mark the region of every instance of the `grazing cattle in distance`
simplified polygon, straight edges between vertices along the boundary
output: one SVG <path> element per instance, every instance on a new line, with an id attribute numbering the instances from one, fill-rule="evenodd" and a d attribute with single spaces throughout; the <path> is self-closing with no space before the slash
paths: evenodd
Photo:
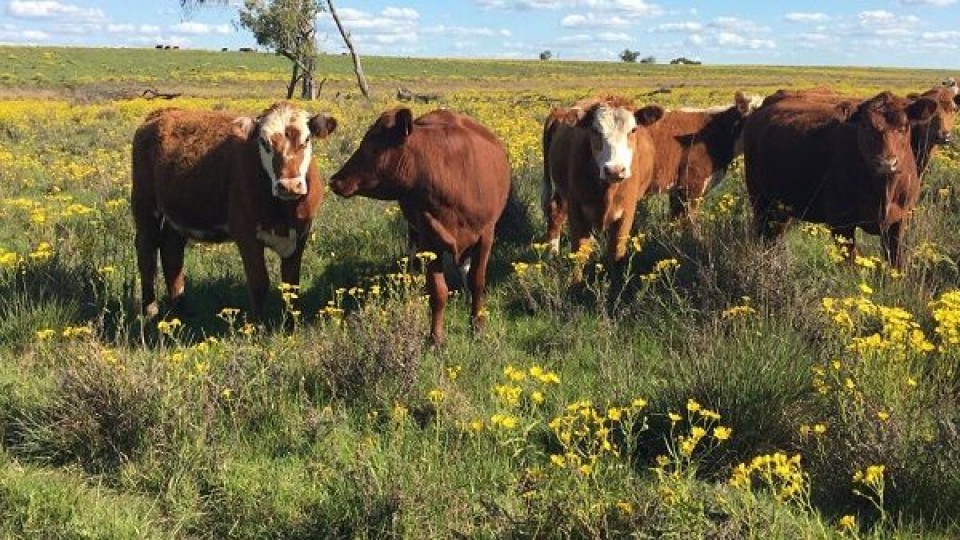
<path id="1" fill-rule="evenodd" d="M 418 248 L 434 252 L 438 257 L 427 265 L 427 286 L 431 308 L 431 340 L 438 344 L 444 341 L 443 315 L 449 291 L 443 273 L 442 254 L 449 253 L 465 275 L 471 298 L 471 320 L 475 330 L 482 330 L 485 318 L 484 309 L 487 266 L 493 245 L 495 225 L 505 208 L 510 188 L 511 172 L 505 148 L 495 135 L 470 117 L 444 109 L 436 110 L 415 119 L 409 108 L 397 108 L 382 113 L 365 134 L 357 150 L 331 178 L 330 186 L 334 193 L 344 197 L 359 195 L 382 200 L 397 200 L 408 223 L 411 239 Z"/>
<path id="2" fill-rule="evenodd" d="M 740 138 L 744 122 L 750 112 L 759 106 L 759 98 L 748 99 L 740 92 L 735 92 L 733 105 L 706 109 L 683 109 L 666 112 L 661 120 L 649 128 L 656 152 L 653 180 L 646 193 L 670 192 L 670 209 L 672 218 L 693 217 L 704 194 L 724 177 L 730 164 L 742 151 Z"/>
<path id="3" fill-rule="evenodd" d="M 621 261 L 625 254 L 638 200 L 647 189 L 653 177 L 654 157 L 654 143 L 649 129 L 664 116 L 664 108 L 652 104 L 637 110 L 630 100 L 615 96 L 584 99 L 569 109 L 554 109 L 545 121 L 543 137 L 544 171 L 542 183 L 541 201 L 548 227 L 547 238 L 553 252 L 559 252 L 559 239 L 564 223 L 569 221 L 569 235 L 574 253 L 586 247 L 594 230 L 607 233 L 608 258 L 613 264 Z M 579 281 L 582 276 L 575 275 L 574 280 Z"/>
<path id="4" fill-rule="evenodd" d="M 901 258 L 900 237 L 918 197 L 920 183 L 910 145 L 910 125 L 928 123 L 938 105 L 927 97 L 912 101 L 885 92 L 862 102 L 845 101 L 838 103 L 810 100 L 782 100 L 768 104 L 750 115 L 744 129 L 746 183 L 754 212 L 756 232 L 766 239 L 778 238 L 791 218 L 828 225 L 835 237 L 849 244 L 849 257 L 855 257 L 854 233 L 857 226 L 868 233 L 881 235 L 884 252 L 891 264 L 899 265 Z"/>
<path id="5" fill-rule="evenodd" d="M 184 253 L 187 242 L 235 242 L 241 255 L 249 294 L 252 320 L 260 320 L 269 283 L 263 249 L 270 248 L 281 257 L 281 280 L 294 286 L 299 283 L 302 256 L 311 224 L 322 198 L 323 183 L 312 157 L 311 137 L 324 138 L 336 129 L 336 119 L 322 114 L 312 116 L 288 102 L 276 103 L 256 118 L 223 112 L 164 109 L 150 113 L 133 137 L 131 206 L 136 227 L 136 249 L 142 289 L 142 310 L 151 317 L 159 313 L 154 290 L 159 253 L 169 298 L 174 306 L 184 293 Z"/>

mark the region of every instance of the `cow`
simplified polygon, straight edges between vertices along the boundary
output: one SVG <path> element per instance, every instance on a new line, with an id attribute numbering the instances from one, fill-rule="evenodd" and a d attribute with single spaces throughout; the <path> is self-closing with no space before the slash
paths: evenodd
<path id="1" fill-rule="evenodd" d="M 312 115 L 288 102 L 277 102 L 256 118 L 223 112 L 162 109 L 149 114 L 133 136 L 131 206 L 136 229 L 136 250 L 141 283 L 142 314 L 153 318 L 159 311 L 154 289 L 159 254 L 171 306 L 177 306 L 185 293 L 184 254 L 187 241 L 220 243 L 233 240 L 239 249 L 247 282 L 251 320 L 261 321 L 269 281 L 263 249 L 269 248 L 281 257 L 281 279 L 291 285 L 299 285 L 301 261 L 311 224 L 321 203 L 324 185 L 312 157 L 311 137 L 323 139 L 336 129 L 337 119 L 324 114 Z"/>
<path id="2" fill-rule="evenodd" d="M 468 116 L 445 109 L 435 110 L 415 119 L 409 108 L 400 107 L 383 112 L 364 135 L 357 149 L 336 173 L 331 176 L 330 187 L 337 195 L 348 198 L 357 195 L 383 200 L 397 200 L 407 222 L 411 238 L 419 248 L 433 252 L 439 257 L 427 263 L 427 288 L 431 310 L 430 340 L 438 345 L 445 341 L 443 317 L 449 290 L 443 274 L 442 254 L 450 254 L 465 276 L 471 299 L 471 319 L 473 330 L 480 332 L 486 319 L 484 309 L 487 267 L 494 241 L 494 228 L 506 205 L 511 182 L 511 169 L 504 146 L 492 132 Z"/>
<path id="3" fill-rule="evenodd" d="M 912 126 L 911 144 L 919 176 L 922 177 L 938 146 L 951 144 L 957 111 L 960 106 L 960 98 L 949 79 L 921 94 L 913 93 L 906 96 L 911 100 L 928 97 L 939 105 L 934 115 L 929 122 Z M 845 97 L 828 88 L 818 87 L 818 88 L 799 90 L 780 90 L 764 99 L 763 106 L 782 101 L 800 100 L 836 104 L 852 100 L 859 101 L 863 99 Z"/>
<path id="4" fill-rule="evenodd" d="M 669 192 L 671 218 L 693 217 L 703 196 L 724 177 L 730 164 L 742 151 L 740 140 L 743 125 L 748 114 L 759 106 L 759 98 L 748 99 L 740 92 L 735 92 L 733 105 L 703 109 L 684 109 L 667 111 L 661 120 L 649 128 L 656 152 L 653 179 L 646 194 Z"/>
<path id="5" fill-rule="evenodd" d="M 838 240 L 848 244 L 848 257 L 855 258 L 854 232 L 858 226 L 869 234 L 881 234 L 884 254 L 892 266 L 901 264 L 900 237 L 918 197 L 920 183 L 910 142 L 911 124 L 920 125 L 929 122 L 938 104 L 927 97 L 912 101 L 884 92 L 864 101 L 780 100 L 766 105 L 750 115 L 744 128 L 744 143 L 746 183 L 755 218 L 756 232 L 767 241 L 777 238 L 791 218 L 826 224 Z"/>
<path id="6" fill-rule="evenodd" d="M 653 179 L 654 161 L 654 144 L 650 128 L 664 116 L 664 109 L 656 104 L 637 109 L 631 100 L 617 96 L 602 96 L 579 101 L 571 108 L 554 108 L 545 120 L 543 134 L 543 172 L 541 202 L 547 225 L 547 239 L 553 254 L 558 252 L 561 231 L 567 220 L 572 251 L 578 252 L 588 247 L 593 230 L 607 233 L 607 258 L 614 266 L 624 258 L 638 200 Z M 573 277 L 575 282 L 581 281 L 582 277 L 578 271 Z"/>

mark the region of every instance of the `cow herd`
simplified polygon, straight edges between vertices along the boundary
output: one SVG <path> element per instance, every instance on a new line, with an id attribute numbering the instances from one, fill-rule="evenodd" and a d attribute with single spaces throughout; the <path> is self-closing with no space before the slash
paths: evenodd
<path id="1" fill-rule="evenodd" d="M 839 95 L 828 89 L 781 90 L 761 100 L 735 93 L 733 105 L 718 108 L 667 110 L 657 105 L 637 106 L 621 96 L 598 96 L 549 111 L 543 129 L 543 177 L 541 199 L 551 251 L 559 252 L 561 230 L 566 224 L 573 251 L 581 249 L 595 232 L 607 234 L 608 259 L 615 267 L 624 259 L 638 201 L 649 194 L 669 192 L 672 217 L 693 220 L 699 201 L 723 176 L 736 155 L 744 154 L 745 176 L 758 236 L 775 240 L 792 218 L 826 224 L 854 258 L 854 229 L 881 235 L 885 255 L 894 266 L 902 262 L 900 238 L 919 193 L 921 176 L 937 145 L 949 144 L 960 99 L 956 84 L 945 83 L 924 93 L 901 97 L 885 92 L 866 99 Z M 184 250 L 188 241 L 237 243 L 247 281 L 251 319 L 261 319 L 269 281 L 263 250 L 270 249 L 279 255 L 283 282 L 298 285 L 302 255 L 325 187 L 312 159 L 312 138 L 323 139 L 337 128 L 337 120 L 324 114 L 311 115 L 287 102 L 277 103 L 256 117 L 165 108 L 149 114 L 133 137 L 131 205 L 134 217 L 143 314 L 153 316 L 159 313 L 154 288 L 159 258 L 171 304 L 175 305 L 184 293 Z M 471 321 L 477 331 L 483 326 L 486 271 L 493 244 L 495 224 L 506 206 L 512 173 L 504 146 L 491 131 L 465 115 L 439 108 L 416 119 L 407 107 L 382 113 L 365 134 L 357 149 L 331 178 L 329 186 L 335 194 L 397 201 L 407 222 L 411 247 L 451 256 L 461 270 L 471 297 Z M 426 274 L 431 311 L 431 341 L 444 341 L 443 314 L 448 295 L 441 256 L 427 263 Z"/>

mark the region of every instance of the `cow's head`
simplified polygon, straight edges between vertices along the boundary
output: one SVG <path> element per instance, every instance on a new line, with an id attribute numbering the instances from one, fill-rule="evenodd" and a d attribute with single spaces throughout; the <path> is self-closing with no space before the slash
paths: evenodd
<path id="1" fill-rule="evenodd" d="M 396 175 L 402 172 L 397 170 L 399 157 L 408 138 L 414 129 L 414 118 L 410 109 L 401 107 L 383 112 L 365 134 L 357 149 L 336 173 L 331 176 L 330 187 L 337 195 L 350 197 L 356 194 L 379 199 L 397 199 Z"/>
<path id="2" fill-rule="evenodd" d="M 662 118 L 664 109 L 656 105 L 650 105 L 637 110 L 622 101 L 604 100 L 592 105 L 588 108 L 574 107 L 568 110 L 564 120 L 568 125 L 575 126 L 588 131 L 592 155 L 600 180 L 613 183 L 621 181 L 631 176 L 637 130 L 654 124 Z"/>
<path id="3" fill-rule="evenodd" d="M 742 133 L 745 122 L 748 115 L 758 109 L 763 104 L 763 96 L 753 96 L 747 97 L 741 91 L 736 91 L 734 95 L 734 104 L 721 114 L 729 117 L 730 138 L 734 141 L 733 150 L 733 156 L 740 156 L 743 152 L 743 142 Z"/>
<path id="4" fill-rule="evenodd" d="M 911 125 L 923 125 L 929 122 L 935 113 L 938 106 L 936 102 L 925 97 L 912 101 L 884 92 L 861 103 L 846 120 L 857 125 L 857 141 L 863 159 L 875 174 L 882 176 L 891 176 L 901 171 L 909 165 L 903 163 L 905 157 L 910 157 L 912 163 L 912 152 L 910 144 Z M 840 109 L 849 106 L 849 101 L 836 106 Z"/>
<path id="5" fill-rule="evenodd" d="M 236 120 L 236 133 L 246 138 L 256 138 L 259 155 L 262 167 L 270 179 L 272 192 L 275 197 L 286 200 L 296 199 L 307 194 L 308 188 L 306 175 L 312 160 L 311 135 L 323 139 L 336 129 L 337 121 L 332 117 L 322 114 L 311 116 L 306 112 L 287 102 L 279 102 L 267 109 L 257 119 L 243 118 Z"/>
<path id="6" fill-rule="evenodd" d="M 924 143 L 944 145 L 952 142 L 957 112 L 960 105 L 960 96 L 955 92 L 955 88 L 948 87 L 946 84 L 932 89 L 920 95 L 911 94 L 908 98 L 914 101 L 921 98 L 928 98 L 937 103 L 938 107 L 927 125 L 918 131 L 925 139 L 921 139 Z"/>

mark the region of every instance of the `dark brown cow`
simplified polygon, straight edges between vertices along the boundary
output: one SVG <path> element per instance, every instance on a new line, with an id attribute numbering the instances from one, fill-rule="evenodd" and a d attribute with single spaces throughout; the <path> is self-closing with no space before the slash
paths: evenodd
<path id="1" fill-rule="evenodd" d="M 960 100 L 955 87 L 949 86 L 946 80 L 944 83 L 921 94 L 909 94 L 908 99 L 929 98 L 937 103 L 938 107 L 930 121 L 912 126 L 911 144 L 919 175 L 923 175 L 938 146 L 952 143 L 956 117 Z M 801 100 L 833 104 L 838 104 L 844 101 L 862 101 L 862 98 L 854 98 L 841 96 L 829 88 L 819 87 L 818 88 L 799 90 L 780 90 L 764 99 L 763 106 L 783 101 Z"/>
<path id="2" fill-rule="evenodd" d="M 466 275 L 471 297 L 471 319 L 475 330 L 483 329 L 486 271 L 494 239 L 494 228 L 506 205 L 510 184 L 511 170 L 504 147 L 494 134 L 468 116 L 443 109 L 433 111 L 414 120 L 410 109 L 398 108 L 383 113 L 365 134 L 357 150 L 331 179 L 331 189 L 340 196 L 360 195 L 383 200 L 397 200 L 418 248 L 431 251 L 438 255 L 448 252 Z M 443 272 L 442 256 L 428 263 L 427 287 L 431 306 L 431 340 L 441 344 L 444 337 L 443 312 L 449 295 Z"/>
<path id="3" fill-rule="evenodd" d="M 167 109 L 152 112 L 138 129 L 133 138 L 131 204 L 136 227 L 136 244 L 142 291 L 142 309 L 148 317 L 158 313 L 154 289 L 158 250 L 171 304 L 184 295 L 184 252 L 187 241 L 216 242 L 234 241 L 239 249 L 246 275 L 252 319 L 260 319 L 269 281 L 263 248 L 273 249 L 281 258 L 281 277 L 286 284 L 299 284 L 301 260 L 311 224 L 322 198 L 323 182 L 312 159 L 311 136 L 325 137 L 336 128 L 336 120 L 323 114 L 312 116 L 289 103 L 279 102 L 256 118 L 220 112 Z"/>
<path id="4" fill-rule="evenodd" d="M 850 244 L 850 257 L 855 256 L 854 233 L 857 226 L 869 233 L 882 235 L 885 255 L 894 266 L 900 263 L 900 237 L 917 199 L 920 184 L 910 143 L 911 123 L 921 124 L 930 120 L 938 105 L 925 97 L 912 102 L 885 92 L 865 101 L 833 103 L 819 101 L 781 100 L 762 107 L 748 118 L 744 131 L 746 181 L 755 216 L 757 233 L 768 239 L 777 238 L 790 218 L 827 224 L 835 236 Z"/>
<path id="5" fill-rule="evenodd" d="M 752 101 L 736 91 L 733 106 L 698 110 L 684 109 L 666 112 L 661 120 L 649 128 L 656 151 L 653 181 L 646 193 L 670 192 L 671 218 L 677 218 L 695 214 L 701 199 L 707 191 L 723 178 L 732 160 L 742 152 L 740 137 L 744 121 L 749 113 L 760 104 L 756 101 Z"/>
<path id="6" fill-rule="evenodd" d="M 637 110 L 632 102 L 622 97 L 606 96 L 582 100 L 569 109 L 554 109 L 545 121 L 543 139 L 544 167 L 541 201 L 548 226 L 547 237 L 553 252 L 559 252 L 559 239 L 563 225 L 569 218 L 569 233 L 572 251 L 577 252 L 589 244 L 591 232 L 595 230 L 607 233 L 608 260 L 616 264 L 624 258 L 638 200 L 647 189 L 653 177 L 654 145 L 649 128 L 662 118 L 664 110 L 654 104 Z M 580 281 L 581 275 L 575 275 L 573 280 Z"/>

